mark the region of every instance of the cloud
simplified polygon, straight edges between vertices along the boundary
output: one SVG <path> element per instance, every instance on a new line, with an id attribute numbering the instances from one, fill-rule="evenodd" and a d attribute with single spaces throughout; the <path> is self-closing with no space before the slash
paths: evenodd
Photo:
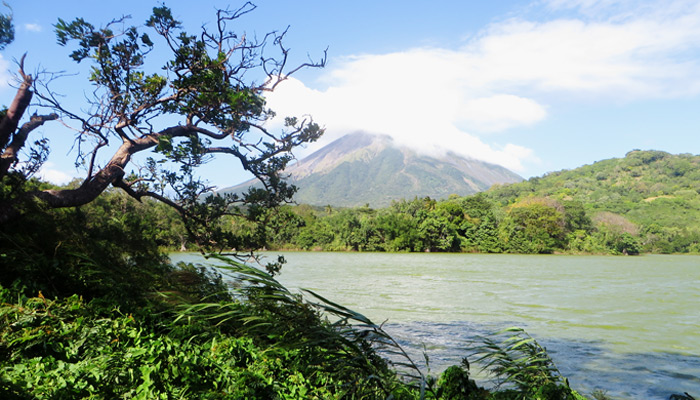
<path id="1" fill-rule="evenodd" d="M 510 128 L 526 125 L 530 125 L 545 119 L 547 113 L 544 107 L 534 100 L 513 95 L 503 94 L 486 97 L 477 98 L 466 101 L 460 114 L 461 118 L 465 120 L 467 124 L 480 131 L 491 132 L 496 132 L 506 130 Z"/>
<path id="2" fill-rule="evenodd" d="M 27 23 L 23 25 L 25 31 L 36 32 L 40 32 L 43 30 L 42 29 L 41 25 L 33 23 Z"/>
<path id="3" fill-rule="evenodd" d="M 535 125 L 548 117 L 550 101 L 570 101 L 623 102 L 694 95 L 700 93 L 700 5 L 685 1 L 666 3 L 667 7 L 647 7 L 635 15 L 629 7 L 639 5 L 637 0 L 548 0 L 544 7 L 572 10 L 586 9 L 587 14 L 571 13 L 545 21 L 518 17 L 491 24 L 459 48 L 417 48 L 385 54 L 348 56 L 333 61 L 313 87 L 292 78 L 268 97 L 268 104 L 281 116 L 310 114 L 327 128 L 327 137 L 315 148 L 349 132 L 360 130 L 391 135 L 398 142 L 428 152 L 451 150 L 467 156 L 503 165 L 516 171 L 523 170 L 524 163 L 538 163 L 534 152 L 519 143 L 499 143 L 499 133 Z"/>
<path id="4" fill-rule="evenodd" d="M 418 49 L 406 52 L 374 56 L 350 57 L 322 78 L 327 87 L 321 90 L 309 88 L 295 78 L 282 83 L 268 98 L 268 103 L 280 116 L 309 114 L 328 129 L 326 136 L 318 145 L 309 147 L 311 151 L 345 134 L 359 130 L 392 136 L 399 143 L 429 154 L 443 153 L 448 150 L 522 171 L 522 161 L 533 159 L 531 152 L 520 146 L 490 146 L 474 135 L 462 131 L 458 126 L 466 126 L 485 132 L 495 132 L 516 126 L 529 125 L 543 119 L 546 114 L 545 108 L 533 100 L 509 94 L 491 94 L 475 97 L 468 88 L 459 62 L 460 54 L 444 50 Z"/>
<path id="5" fill-rule="evenodd" d="M 687 13 L 667 15 L 650 14 L 620 22 L 592 22 L 581 19 L 561 19 L 545 22 L 536 22 L 514 19 L 489 27 L 478 39 L 468 45 L 462 52 L 471 59 L 469 73 L 484 86 L 494 88 L 502 87 L 528 89 L 532 93 L 561 92 L 627 100 L 633 99 L 671 97 L 697 94 L 700 90 L 700 66 L 697 61 L 700 39 L 700 4 Z"/>
<path id="6" fill-rule="evenodd" d="M 311 114 L 313 118 L 327 128 L 327 133 L 322 142 L 315 146 L 310 146 L 308 153 L 345 134 L 356 131 L 364 131 L 392 136 L 396 142 L 433 155 L 449 151 L 502 165 L 515 170 L 523 170 L 522 161 L 536 161 L 531 151 L 523 147 L 510 144 L 503 146 L 488 145 L 476 136 L 467 133 L 458 128 L 459 124 L 469 123 L 490 130 L 497 130 L 516 125 L 530 124 L 544 117 L 545 110 L 532 100 L 509 95 L 501 95 L 470 99 L 464 97 L 459 88 L 441 85 L 423 87 L 415 80 L 401 74 L 389 74 L 387 82 L 381 82 L 381 77 L 375 74 L 367 79 L 351 78 L 345 83 L 322 90 L 310 89 L 298 80 L 292 79 L 280 85 L 273 95 L 268 97 L 268 104 L 282 116 Z M 370 59 L 371 63 L 376 64 L 378 60 Z M 390 65 L 393 60 L 386 60 Z"/>
<path id="7" fill-rule="evenodd" d="M 10 67 L 10 63 L 6 60 L 4 58 L 2 54 L 0 54 L 0 92 L 10 88 L 10 83 L 13 78 L 9 71 Z"/>
<path id="8" fill-rule="evenodd" d="M 57 185 L 64 185 L 70 182 L 74 177 L 70 174 L 66 173 L 55 168 L 55 164 L 50 162 L 46 162 L 42 167 L 36 174 L 42 180 L 50 182 Z"/>

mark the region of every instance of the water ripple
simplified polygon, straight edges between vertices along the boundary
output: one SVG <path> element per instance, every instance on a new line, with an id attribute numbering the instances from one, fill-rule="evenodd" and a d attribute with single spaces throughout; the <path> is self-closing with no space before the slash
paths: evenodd
<path id="1" fill-rule="evenodd" d="M 664 352 L 619 353 L 612 351 L 609 345 L 601 341 L 572 340 L 545 338 L 536 338 L 545 347 L 564 376 L 568 377 L 572 387 L 584 394 L 589 394 L 596 390 L 603 390 L 613 399 L 668 399 L 671 394 L 687 392 L 695 395 L 700 394 L 700 356 L 693 356 Z M 469 354 L 469 347 L 477 336 L 482 336 L 511 325 L 487 325 L 468 322 L 436 323 L 430 322 L 413 322 L 409 323 L 392 323 L 385 326 L 386 331 L 395 337 L 415 361 L 421 361 L 420 365 L 426 370 L 429 368 L 434 375 L 450 366 L 460 364 L 461 360 Z M 488 386 L 487 377 L 482 374 L 477 377 L 482 385 Z M 425 365 L 423 352 L 428 356 L 429 366 Z"/>

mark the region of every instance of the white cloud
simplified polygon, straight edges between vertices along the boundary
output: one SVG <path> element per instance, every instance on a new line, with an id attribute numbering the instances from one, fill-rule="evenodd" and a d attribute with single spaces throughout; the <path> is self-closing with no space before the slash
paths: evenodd
<path id="1" fill-rule="evenodd" d="M 421 48 L 387 54 L 354 56 L 336 60 L 320 79 L 321 89 L 312 89 L 292 78 L 267 98 L 270 106 L 282 116 L 310 114 L 327 128 L 327 137 L 316 148 L 344 134 L 358 130 L 392 135 L 399 142 L 430 153 L 445 148 L 472 157 L 500 164 L 518 171 L 523 169 L 523 163 L 538 162 L 532 150 L 514 143 L 497 144 L 497 132 L 537 124 L 548 116 L 548 101 L 555 99 L 583 99 L 607 102 L 634 101 L 641 98 L 663 98 L 700 94 L 700 4 L 681 1 L 672 3 L 666 7 L 646 8 L 636 15 L 620 8 L 640 2 L 621 0 L 548 0 L 550 7 L 586 8 L 591 13 L 546 21 L 537 21 L 515 18 L 490 25 L 460 49 Z M 590 18 L 595 9 L 605 9 L 605 17 Z M 618 10 L 611 17 L 610 9 Z"/>
<path id="2" fill-rule="evenodd" d="M 42 29 L 41 25 L 34 23 L 27 23 L 23 25 L 24 29 L 24 30 L 32 32 L 40 32 L 43 30 Z"/>
<path id="3" fill-rule="evenodd" d="M 514 19 L 491 27 L 477 40 L 469 44 L 463 51 L 471 60 L 470 74 L 483 85 L 489 87 L 519 87 L 541 92 L 566 91 L 575 94 L 595 95 L 622 99 L 651 98 L 697 94 L 700 89 L 700 66 L 696 60 L 700 41 L 700 7 L 695 7 L 692 14 L 676 15 L 666 19 L 649 19 L 648 16 L 623 22 L 588 22 L 578 19 L 561 19 L 542 23 Z"/>
<path id="4" fill-rule="evenodd" d="M 544 109 L 534 101 L 510 95 L 498 95 L 480 98 L 469 98 L 446 76 L 433 85 L 412 78 L 409 70 L 381 75 L 391 70 L 394 56 L 390 56 L 385 61 L 372 57 L 367 60 L 377 69 L 365 79 L 360 79 L 362 74 L 347 77 L 348 81 L 322 91 L 310 89 L 294 78 L 284 83 L 268 98 L 268 104 L 282 116 L 311 114 L 315 120 L 327 127 L 327 133 L 322 142 L 315 146 L 310 146 L 309 152 L 345 134 L 359 130 L 393 136 L 396 142 L 430 154 L 443 153 L 447 150 L 460 154 L 502 165 L 515 170 L 523 170 L 522 162 L 535 160 L 530 150 L 520 146 L 507 145 L 502 148 L 488 145 L 476 136 L 462 131 L 457 126 L 461 124 L 471 124 L 490 131 L 533 123 L 544 117 Z M 346 72 L 351 75 L 358 72 L 352 68 L 345 71 L 334 71 L 340 74 Z M 359 64 L 358 70 L 368 68 Z"/>
<path id="5" fill-rule="evenodd" d="M 460 117 L 465 120 L 466 124 L 480 131 L 493 132 L 502 131 L 514 127 L 533 124 L 542 120 L 546 117 L 547 113 L 544 107 L 534 100 L 513 95 L 500 94 L 487 97 L 477 98 L 465 102 L 463 109 L 461 110 Z"/>
<path id="6" fill-rule="evenodd" d="M 42 180 L 50 182 L 57 185 L 63 185 L 69 183 L 74 177 L 70 174 L 66 173 L 55 168 L 55 164 L 50 162 L 46 162 L 38 172 L 36 175 Z"/>
<path id="7" fill-rule="evenodd" d="M 5 60 L 2 54 L 0 54 L 0 90 L 4 90 L 10 88 L 9 84 L 13 78 L 9 71 L 10 64 Z"/>

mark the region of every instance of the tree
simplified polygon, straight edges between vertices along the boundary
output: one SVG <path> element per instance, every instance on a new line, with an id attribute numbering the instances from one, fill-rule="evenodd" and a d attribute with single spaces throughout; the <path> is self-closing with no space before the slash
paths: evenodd
<path id="1" fill-rule="evenodd" d="M 641 247 L 637 239 L 639 232 L 639 228 L 633 223 L 623 216 L 608 212 L 600 212 L 593 217 L 597 227 L 596 235 L 599 241 L 602 242 L 607 249 L 616 254 L 635 255 L 639 254 Z"/>
<path id="2" fill-rule="evenodd" d="M 0 50 L 2 50 L 9 44 L 14 40 L 14 25 L 12 19 L 12 15 L 0 14 Z M 8 5 L 5 3 L 6 7 Z"/>
<path id="3" fill-rule="evenodd" d="M 456 228 L 445 209 L 440 208 L 431 211 L 418 227 L 418 233 L 421 239 L 423 250 L 432 252 L 436 251 L 453 252 L 459 250 L 459 241 Z"/>
<path id="4" fill-rule="evenodd" d="M 502 252 L 501 243 L 498 237 L 498 219 L 499 207 L 482 193 L 460 199 L 461 206 L 464 211 L 464 219 L 460 227 L 461 235 L 463 236 L 462 243 L 463 250 L 493 253 Z"/>
<path id="5" fill-rule="evenodd" d="M 112 185 L 121 189 L 136 199 L 152 197 L 174 207 L 184 218 L 188 231 L 204 246 L 219 244 L 224 231 L 215 227 L 218 217 L 227 214 L 257 220 L 265 209 L 290 200 L 296 188 L 285 183 L 281 172 L 292 158 L 290 151 L 297 146 L 314 141 L 321 136 L 324 130 L 310 119 L 286 118 L 282 131 L 274 134 L 264 123 L 276 115 L 266 107 L 264 95 L 301 68 L 324 66 L 325 53 L 319 62 L 310 61 L 290 69 L 288 65 L 289 49 L 283 44 L 286 31 L 269 33 L 259 40 L 232 32 L 230 28 L 235 21 L 256 8 L 252 3 L 247 3 L 235 10 L 219 10 L 213 28 L 205 27 L 196 35 L 186 33 L 167 7 L 156 7 L 144 26 L 126 26 L 128 17 L 117 18 L 100 29 L 79 17 L 71 22 L 59 19 L 55 26 L 59 44 L 73 47 L 70 57 L 77 62 L 90 62 L 92 92 L 81 112 L 64 103 L 50 87 L 57 75 L 45 73 L 37 80 L 25 72 L 24 57 L 19 63 L 20 84 L 14 99 L 0 122 L 0 178 L 4 187 L 0 199 L 0 223 L 20 218 L 28 209 L 76 207 L 91 202 Z M 49 149 L 46 141 L 36 141 L 33 146 L 27 145 L 30 133 L 40 126 L 57 120 L 75 129 L 76 164 L 84 166 L 85 176 L 76 188 L 27 189 L 25 183 L 46 159 Z M 243 195 L 205 196 L 211 189 L 196 173 L 196 168 L 215 155 L 231 156 L 263 183 L 264 189 L 252 190 Z M 169 54 L 169 59 L 161 65 L 149 58 L 156 48 Z M 135 155 L 148 151 L 154 152 L 139 167 L 133 167 Z M 23 125 L 19 124 L 31 104 L 37 110 Z M 30 148 L 28 160 L 20 160 L 19 153 Z"/>
<path id="6" fill-rule="evenodd" d="M 565 223 L 564 208 L 557 201 L 547 198 L 530 197 L 522 200 L 510 206 L 507 214 L 499 228 L 506 250 L 510 252 L 529 253 L 551 253 L 557 248 L 561 248 L 561 244 L 564 234 Z"/>

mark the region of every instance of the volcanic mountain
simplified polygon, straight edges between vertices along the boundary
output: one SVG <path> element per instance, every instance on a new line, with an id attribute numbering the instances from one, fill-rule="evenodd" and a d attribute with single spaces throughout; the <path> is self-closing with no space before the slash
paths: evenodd
<path id="1" fill-rule="evenodd" d="M 486 190 L 494 184 L 513 183 L 523 181 L 520 176 L 503 167 L 449 153 L 439 158 L 422 155 L 411 149 L 397 145 L 390 136 L 374 135 L 357 132 L 340 138 L 286 169 L 290 176 L 288 180 L 299 188 L 294 198 L 297 203 L 322 206 L 351 207 L 368 204 L 375 208 L 388 206 L 394 200 L 428 196 L 435 199 L 445 198 L 452 194 L 467 195 Z M 220 191 L 224 192 L 243 192 L 258 181 L 252 180 Z"/>

